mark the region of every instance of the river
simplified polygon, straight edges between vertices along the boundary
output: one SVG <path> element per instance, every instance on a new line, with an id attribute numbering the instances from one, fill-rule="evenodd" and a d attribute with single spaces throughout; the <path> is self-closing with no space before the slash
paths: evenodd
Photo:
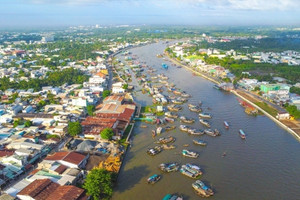
<path id="1" fill-rule="evenodd" d="M 222 135 L 215 138 L 208 136 L 190 136 L 178 130 L 162 133 L 162 136 L 173 135 L 176 139 L 176 149 L 164 151 L 153 157 L 146 154 L 147 149 L 155 146 L 150 132 L 156 125 L 148 125 L 148 128 L 140 128 L 141 122 L 136 123 L 133 133 L 133 144 L 125 156 L 113 196 L 113 200 L 159 200 L 169 193 L 183 194 L 184 199 L 202 199 L 194 193 L 191 184 L 195 181 L 177 172 L 166 174 L 162 174 L 158 168 L 159 163 L 176 161 L 181 164 L 192 163 L 199 165 L 203 171 L 202 180 L 214 189 L 215 195 L 209 199 L 233 200 L 276 199 L 280 200 L 284 199 L 293 200 L 299 199 L 300 193 L 300 144 L 294 137 L 265 116 L 259 116 L 255 117 L 247 115 L 241 107 L 233 94 L 221 92 L 213 88 L 213 83 L 198 76 L 194 76 L 186 69 L 173 67 L 170 62 L 157 58 L 156 54 L 162 53 L 167 45 L 161 42 L 131 49 L 131 52 L 139 57 L 139 61 L 143 62 L 157 69 L 157 73 L 164 73 L 169 77 L 169 81 L 193 96 L 188 102 L 192 103 L 203 102 L 202 108 L 214 116 L 210 121 L 213 128 L 218 128 Z M 142 105 L 152 104 L 151 98 L 139 92 L 135 92 L 135 100 Z M 185 148 L 200 152 L 199 158 L 195 159 L 182 157 L 180 151 Z M 145 180 L 154 173 L 162 175 L 162 179 L 154 185 L 148 185 Z M 197 114 L 189 111 L 185 103 L 184 108 L 179 114 L 198 119 Z M 193 145 L 192 138 L 201 138 L 209 144 L 205 147 Z M 238 129 L 243 129 L 247 136 L 246 140 L 242 140 L 238 134 Z M 165 70 L 160 67 L 162 62 L 169 64 L 169 70 Z M 229 121 L 230 127 L 227 131 L 223 125 L 224 120 Z M 197 120 L 192 126 L 196 128 L 204 128 Z M 183 147 L 183 144 L 190 144 L 190 147 Z M 226 152 L 226 157 L 222 157 L 223 152 Z M 180 123 L 176 122 L 177 128 Z M 118 56 L 121 60 L 123 56 Z M 212 110 L 207 110 L 208 106 Z"/>

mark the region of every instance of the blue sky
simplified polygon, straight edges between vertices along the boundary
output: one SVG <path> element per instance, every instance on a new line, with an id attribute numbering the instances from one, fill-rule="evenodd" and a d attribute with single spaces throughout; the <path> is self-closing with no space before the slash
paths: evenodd
<path id="1" fill-rule="evenodd" d="M 83 25 L 103 24 L 107 25 L 116 24 L 163 24 L 214 25 L 300 25 L 300 0 L 0 0 L 0 26 L 5 27 L 21 27 L 44 26 Z"/>

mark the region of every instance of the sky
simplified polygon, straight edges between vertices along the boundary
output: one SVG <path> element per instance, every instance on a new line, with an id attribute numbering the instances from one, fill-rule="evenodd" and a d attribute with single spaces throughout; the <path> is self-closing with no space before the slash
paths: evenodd
<path id="1" fill-rule="evenodd" d="M 109 25 L 134 24 L 138 25 L 142 24 L 151 25 L 251 25 L 278 25 L 282 26 L 287 25 L 300 25 L 300 0 L 0 0 L 0 27 L 18 28 L 16 27 L 61 26 L 88 25 Z"/>

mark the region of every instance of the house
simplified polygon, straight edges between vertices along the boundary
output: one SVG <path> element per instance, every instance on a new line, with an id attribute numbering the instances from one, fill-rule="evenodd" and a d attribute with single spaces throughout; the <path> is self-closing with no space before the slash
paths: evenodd
<path id="1" fill-rule="evenodd" d="M 114 94 L 118 94 L 126 92 L 125 91 L 125 89 L 123 87 L 123 83 L 122 82 L 118 82 L 113 84 L 112 85 L 112 93 Z"/>
<path id="2" fill-rule="evenodd" d="M 281 112 L 277 113 L 277 114 L 276 118 L 279 120 L 288 120 L 290 118 L 290 114 L 286 112 Z"/>
<path id="3" fill-rule="evenodd" d="M 52 161 L 56 161 L 68 167 L 73 168 L 84 168 L 87 162 L 88 156 L 89 155 L 85 155 L 75 152 L 56 152 L 55 154 L 49 155 L 45 158 L 45 160 Z"/>
<path id="4" fill-rule="evenodd" d="M 84 190 L 75 186 L 70 185 L 66 186 L 61 186 L 58 184 L 54 182 L 49 179 L 39 179 L 41 180 L 36 180 L 31 183 L 24 188 L 18 193 L 17 192 L 17 197 L 22 200 L 61 200 L 59 199 L 68 200 L 84 200 L 89 198 L 86 195 Z"/>

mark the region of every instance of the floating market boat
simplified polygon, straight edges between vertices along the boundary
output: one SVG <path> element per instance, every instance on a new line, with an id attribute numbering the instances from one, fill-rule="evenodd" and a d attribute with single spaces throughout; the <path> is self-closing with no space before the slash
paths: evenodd
<path id="1" fill-rule="evenodd" d="M 199 113 L 199 117 L 204 118 L 212 118 L 212 116 L 208 113 Z"/>
<path id="2" fill-rule="evenodd" d="M 162 131 L 162 127 L 158 127 L 156 130 L 157 135 L 160 135 Z"/>
<path id="3" fill-rule="evenodd" d="M 203 197 L 208 197 L 214 195 L 214 191 L 213 193 L 212 189 L 208 188 L 202 181 L 198 180 L 192 184 L 193 189 L 197 192 L 197 194 Z"/>
<path id="4" fill-rule="evenodd" d="M 180 125 L 179 128 L 181 131 L 188 132 L 189 128 L 188 126 L 184 125 Z"/>
<path id="5" fill-rule="evenodd" d="M 227 121 L 224 121 L 224 125 L 226 129 L 229 129 L 229 125 Z"/>
<path id="6" fill-rule="evenodd" d="M 195 144 L 203 146 L 206 146 L 208 144 L 204 141 L 199 139 L 195 139 L 193 140 L 194 144 Z"/>
<path id="7" fill-rule="evenodd" d="M 210 125 L 208 121 L 203 119 L 199 119 L 199 122 L 204 125 L 208 127 L 210 127 Z"/>
<path id="8" fill-rule="evenodd" d="M 182 164 L 180 171 L 182 174 L 187 176 L 191 178 L 199 178 L 202 174 L 201 168 L 199 166 L 191 164 L 187 163 L 189 164 L 183 165 Z"/>
<path id="9" fill-rule="evenodd" d="M 147 183 L 150 184 L 155 184 L 157 182 L 161 179 L 161 175 L 153 174 L 155 175 L 153 175 L 147 179 Z"/>
<path id="10" fill-rule="evenodd" d="M 158 146 L 153 147 L 155 148 L 151 148 L 147 150 L 147 153 L 152 156 L 154 156 L 158 154 L 162 151 L 162 147 Z"/>
<path id="11" fill-rule="evenodd" d="M 177 127 L 175 126 L 167 126 L 163 129 L 165 129 L 165 131 L 170 131 L 175 129 Z"/>
<path id="12" fill-rule="evenodd" d="M 242 129 L 240 129 L 239 132 L 240 136 L 242 139 L 246 139 L 246 135 Z"/>
<path id="13" fill-rule="evenodd" d="M 163 144 L 162 147 L 165 151 L 166 150 L 174 149 L 177 148 L 173 145 Z"/>
<path id="14" fill-rule="evenodd" d="M 198 106 L 190 106 L 188 107 L 190 111 L 195 112 L 202 112 L 202 109 Z"/>
<path id="15" fill-rule="evenodd" d="M 199 135 L 197 136 L 202 135 L 204 134 L 204 131 L 200 129 L 189 129 L 188 132 L 189 134 L 194 135 Z"/>
<path id="16" fill-rule="evenodd" d="M 182 91 L 181 96 L 185 98 L 190 98 L 192 96 L 184 92 L 183 93 Z"/>
<path id="17" fill-rule="evenodd" d="M 181 110 L 182 110 L 182 106 L 172 104 L 168 106 L 167 107 L 169 111 L 173 111 L 177 112 Z"/>
<path id="18" fill-rule="evenodd" d="M 155 143 L 165 144 L 175 142 L 176 139 L 172 136 L 167 136 L 169 137 L 162 137 L 158 139 Z"/>
<path id="19" fill-rule="evenodd" d="M 166 112 L 165 115 L 166 116 L 172 118 L 178 118 L 178 114 L 170 112 Z"/>
<path id="20" fill-rule="evenodd" d="M 164 172 L 173 172 L 178 171 L 179 167 L 179 164 L 177 162 L 174 162 L 170 163 L 163 163 L 159 165 L 159 169 Z"/>
<path id="21" fill-rule="evenodd" d="M 174 123 L 175 119 L 167 117 L 164 118 L 166 122 L 173 123 Z"/>
<path id="22" fill-rule="evenodd" d="M 179 92 L 181 91 L 175 90 L 172 92 L 176 95 L 181 95 L 183 93 Z"/>
<path id="23" fill-rule="evenodd" d="M 186 157 L 195 158 L 196 158 L 200 155 L 196 152 L 184 149 L 183 151 L 182 149 L 182 155 Z"/>
<path id="24" fill-rule="evenodd" d="M 181 122 L 190 124 L 195 122 L 195 120 L 191 118 L 188 118 L 184 116 L 181 116 L 180 119 Z"/>
<path id="25" fill-rule="evenodd" d="M 183 197 L 181 196 L 179 196 L 175 194 L 168 194 L 161 200 L 183 200 Z"/>
<path id="26" fill-rule="evenodd" d="M 156 135 L 156 131 L 154 130 L 152 130 L 152 137 L 154 138 Z"/>
<path id="27" fill-rule="evenodd" d="M 210 129 L 206 129 L 204 130 L 205 134 L 206 134 L 210 136 L 215 137 L 220 135 L 220 133 L 212 130 Z"/>

